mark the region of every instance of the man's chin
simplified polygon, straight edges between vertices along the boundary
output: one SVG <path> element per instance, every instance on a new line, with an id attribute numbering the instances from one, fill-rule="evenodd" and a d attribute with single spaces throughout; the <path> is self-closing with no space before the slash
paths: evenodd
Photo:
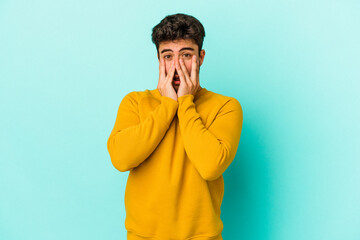
<path id="1" fill-rule="evenodd" d="M 173 84 L 173 87 L 176 91 L 179 87 L 179 85 Z"/>

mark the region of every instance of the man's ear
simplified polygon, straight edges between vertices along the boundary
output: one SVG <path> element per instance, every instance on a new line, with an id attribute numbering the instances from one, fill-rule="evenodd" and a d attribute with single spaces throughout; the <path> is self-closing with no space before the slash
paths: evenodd
<path id="1" fill-rule="evenodd" d="M 203 48 L 200 52 L 200 57 L 199 55 L 200 60 L 200 64 L 199 65 L 201 66 L 204 60 L 205 55 L 205 51 Z"/>

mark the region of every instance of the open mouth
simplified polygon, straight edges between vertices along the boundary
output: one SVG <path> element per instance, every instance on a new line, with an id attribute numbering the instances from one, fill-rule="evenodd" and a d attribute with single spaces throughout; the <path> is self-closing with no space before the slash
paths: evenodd
<path id="1" fill-rule="evenodd" d="M 173 80 L 174 83 L 176 84 L 180 84 L 180 80 L 179 75 L 174 75 Z"/>

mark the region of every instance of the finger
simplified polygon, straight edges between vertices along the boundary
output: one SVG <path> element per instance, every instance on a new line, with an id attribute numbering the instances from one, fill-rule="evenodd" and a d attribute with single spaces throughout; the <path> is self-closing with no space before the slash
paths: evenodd
<path id="1" fill-rule="evenodd" d="M 166 78 L 166 82 L 169 83 L 170 81 L 170 84 L 172 80 L 174 75 L 175 70 L 175 66 L 174 62 L 173 62 L 169 70 L 168 74 Z"/>
<path id="2" fill-rule="evenodd" d="M 197 68 L 197 56 L 195 55 L 193 55 L 192 60 L 192 64 L 191 75 L 191 79 L 195 85 L 196 76 Z"/>
<path id="3" fill-rule="evenodd" d="M 185 76 L 181 68 L 178 64 L 176 64 L 176 68 L 179 76 L 180 78 L 180 82 L 183 83 L 187 84 L 187 81 Z"/>
<path id="4" fill-rule="evenodd" d="M 182 70 L 184 74 L 186 79 L 189 81 L 190 79 L 190 77 L 187 70 L 185 65 L 182 59 L 180 59 L 180 65 Z"/>
<path id="5" fill-rule="evenodd" d="M 162 58 L 160 59 L 159 70 L 159 76 L 164 79 L 165 77 L 165 68 L 164 59 Z"/>

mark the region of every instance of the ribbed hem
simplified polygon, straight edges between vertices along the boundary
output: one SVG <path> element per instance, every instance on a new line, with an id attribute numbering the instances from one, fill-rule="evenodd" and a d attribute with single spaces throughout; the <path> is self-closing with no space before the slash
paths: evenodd
<path id="1" fill-rule="evenodd" d="M 154 236 L 143 236 L 136 233 L 132 231 L 127 231 L 127 240 L 223 240 L 221 233 L 215 236 L 194 236 L 189 238 L 183 239 L 174 238 L 162 239 L 158 237 Z"/>

